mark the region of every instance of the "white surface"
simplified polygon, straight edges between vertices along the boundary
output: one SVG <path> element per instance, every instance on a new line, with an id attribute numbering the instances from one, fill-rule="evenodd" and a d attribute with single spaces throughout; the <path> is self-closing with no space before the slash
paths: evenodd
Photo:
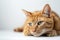
<path id="1" fill-rule="evenodd" d="M 21 11 L 21 9 L 25 9 L 29 11 L 41 10 L 44 6 L 44 5 L 48 3 L 49 4 L 50 4 L 52 10 L 56 11 L 60 16 L 60 0 L 0 0 L 0 29 L 5 30 L 13 30 L 14 27 L 22 26 L 24 22 L 26 17 L 25 18 L 25 14 Z"/>
<path id="2" fill-rule="evenodd" d="M 0 31 L 0 40 L 60 40 L 60 37 L 59 36 L 53 37 L 38 37 L 28 36 L 24 36 L 23 33 L 16 32 L 10 31 Z"/>

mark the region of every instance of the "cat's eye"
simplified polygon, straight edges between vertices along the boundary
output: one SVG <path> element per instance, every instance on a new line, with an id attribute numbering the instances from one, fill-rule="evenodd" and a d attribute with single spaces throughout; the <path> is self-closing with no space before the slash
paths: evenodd
<path id="1" fill-rule="evenodd" d="M 40 21 L 36 24 L 39 25 L 44 21 Z"/>
<path id="2" fill-rule="evenodd" d="M 29 26 L 32 26 L 32 23 L 28 23 Z"/>

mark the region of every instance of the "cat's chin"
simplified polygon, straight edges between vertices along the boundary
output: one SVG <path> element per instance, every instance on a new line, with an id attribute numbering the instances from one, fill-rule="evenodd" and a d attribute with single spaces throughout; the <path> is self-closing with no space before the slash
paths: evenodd
<path id="1" fill-rule="evenodd" d="M 48 30 L 44 29 L 42 31 L 38 33 L 36 32 L 31 32 L 32 35 L 38 37 L 46 33 Z"/>
<path id="2" fill-rule="evenodd" d="M 38 37 L 43 36 L 47 36 L 47 34 L 42 34 L 44 33 L 40 34 L 42 33 L 32 33 L 31 32 L 32 36 Z"/>
<path id="3" fill-rule="evenodd" d="M 38 37 L 40 36 L 40 32 L 39 34 L 35 32 L 31 32 L 32 35 Z"/>
<path id="4" fill-rule="evenodd" d="M 31 32 L 32 35 L 36 37 L 38 37 L 42 35 L 44 33 L 41 33 Z"/>

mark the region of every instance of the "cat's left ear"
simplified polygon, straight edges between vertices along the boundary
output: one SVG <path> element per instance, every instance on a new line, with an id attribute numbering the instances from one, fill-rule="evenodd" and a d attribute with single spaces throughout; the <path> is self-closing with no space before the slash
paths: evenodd
<path id="1" fill-rule="evenodd" d="M 25 14 L 26 16 L 31 17 L 32 15 L 32 13 L 23 9 L 22 10 Z"/>
<path id="2" fill-rule="evenodd" d="M 50 4 L 46 4 L 43 9 L 43 12 L 44 16 L 49 17 L 50 17 L 51 9 L 49 5 Z"/>

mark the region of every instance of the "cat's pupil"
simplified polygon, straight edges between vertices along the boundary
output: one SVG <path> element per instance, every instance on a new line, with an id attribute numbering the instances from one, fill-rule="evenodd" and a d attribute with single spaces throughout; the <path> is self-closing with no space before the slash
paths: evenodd
<path id="1" fill-rule="evenodd" d="M 28 23 L 30 27 L 31 25 L 32 27 L 32 23 Z"/>
<path id="2" fill-rule="evenodd" d="M 40 21 L 36 24 L 40 25 L 43 21 Z"/>

